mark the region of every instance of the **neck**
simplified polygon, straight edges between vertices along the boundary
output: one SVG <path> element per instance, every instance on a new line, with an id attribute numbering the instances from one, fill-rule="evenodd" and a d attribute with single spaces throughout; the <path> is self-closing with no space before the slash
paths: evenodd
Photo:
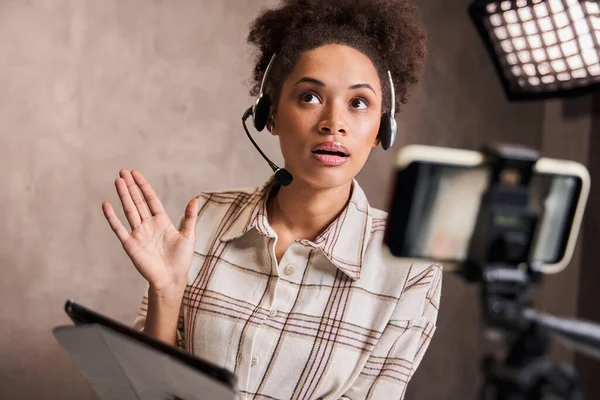
<path id="1" fill-rule="evenodd" d="M 338 187 L 323 189 L 315 189 L 296 181 L 289 186 L 280 188 L 273 198 L 268 209 L 269 221 L 274 230 L 283 229 L 298 239 L 305 239 L 314 240 L 321 233 L 336 219 L 346 206 L 349 200 L 352 186 L 352 182 Z"/>

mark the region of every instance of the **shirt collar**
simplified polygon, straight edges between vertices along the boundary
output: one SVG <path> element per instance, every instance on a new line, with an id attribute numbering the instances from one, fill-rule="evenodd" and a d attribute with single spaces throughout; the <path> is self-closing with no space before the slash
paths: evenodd
<path id="1" fill-rule="evenodd" d="M 238 208 L 234 213 L 234 220 L 229 227 L 221 237 L 221 241 L 227 242 L 238 238 L 244 235 L 253 228 L 261 234 L 270 237 L 276 237 L 275 233 L 268 223 L 267 214 L 267 202 L 272 189 L 278 185 L 274 178 L 273 174 L 262 186 L 252 192 L 248 192 L 247 197 L 241 199 L 242 205 L 237 201 Z"/>
<path id="2" fill-rule="evenodd" d="M 301 243 L 321 250 L 325 256 L 332 264 L 354 280 L 359 279 L 366 249 L 370 235 L 372 220 L 371 208 L 363 191 L 356 180 L 353 180 L 351 197 L 347 205 L 340 215 L 313 241 L 301 240 Z M 269 180 L 254 192 L 248 194 L 246 202 L 242 205 L 234 221 L 221 237 L 221 241 L 230 241 L 242 236 L 252 229 L 267 237 L 276 237 L 275 233 L 268 223 L 267 214 L 267 204 L 270 192 L 278 185 L 272 175 Z"/>

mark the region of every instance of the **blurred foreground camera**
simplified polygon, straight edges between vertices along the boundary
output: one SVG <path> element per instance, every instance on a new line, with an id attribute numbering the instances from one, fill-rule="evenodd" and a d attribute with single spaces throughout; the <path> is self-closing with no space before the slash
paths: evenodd
<path id="1" fill-rule="evenodd" d="M 560 318 L 540 313 L 530 307 L 532 290 L 542 281 L 543 274 L 559 272 L 567 266 L 572 257 L 590 187 L 589 173 L 583 165 L 572 161 L 543 158 L 534 149 L 505 145 L 488 146 L 480 152 L 447 148 L 413 145 L 401 149 L 398 155 L 393 189 L 384 239 L 384 247 L 390 257 L 430 261 L 444 264 L 444 270 L 458 273 L 468 282 L 480 285 L 482 312 L 486 327 L 501 332 L 510 347 L 503 361 L 487 355 L 483 363 L 485 380 L 481 392 L 481 399 L 507 400 L 534 399 L 583 399 L 576 374 L 571 368 L 551 362 L 547 356 L 550 336 L 557 335 L 571 343 L 578 351 L 600 358 L 600 326 L 586 322 Z"/>

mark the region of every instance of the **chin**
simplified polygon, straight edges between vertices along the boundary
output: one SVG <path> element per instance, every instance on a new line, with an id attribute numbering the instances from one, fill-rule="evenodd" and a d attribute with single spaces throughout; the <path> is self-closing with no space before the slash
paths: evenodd
<path id="1" fill-rule="evenodd" d="M 292 170 L 288 169 L 292 174 L 294 178 L 294 181 L 302 182 L 315 189 L 328 189 L 343 186 L 350 183 L 355 176 L 345 168 L 335 167 L 321 167 L 317 168 L 312 168 L 308 171 L 298 170 L 296 169 Z"/>

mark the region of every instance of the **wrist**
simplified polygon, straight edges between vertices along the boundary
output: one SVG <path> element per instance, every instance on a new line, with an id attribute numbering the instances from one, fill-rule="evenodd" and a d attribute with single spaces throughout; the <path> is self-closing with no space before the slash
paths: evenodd
<path id="1" fill-rule="evenodd" d="M 169 287 L 161 288 L 157 288 L 150 285 L 148 292 L 149 301 L 151 299 L 153 301 L 163 303 L 175 303 L 180 304 L 184 294 L 185 289 L 185 285 L 174 285 Z"/>
<path id="2" fill-rule="evenodd" d="M 145 333 L 169 344 L 174 345 L 176 342 L 176 334 L 181 306 L 183 299 L 183 295 L 185 287 L 178 290 L 174 288 L 169 291 L 157 291 L 151 288 L 148 290 L 148 308 L 146 322 L 144 328 Z"/>

